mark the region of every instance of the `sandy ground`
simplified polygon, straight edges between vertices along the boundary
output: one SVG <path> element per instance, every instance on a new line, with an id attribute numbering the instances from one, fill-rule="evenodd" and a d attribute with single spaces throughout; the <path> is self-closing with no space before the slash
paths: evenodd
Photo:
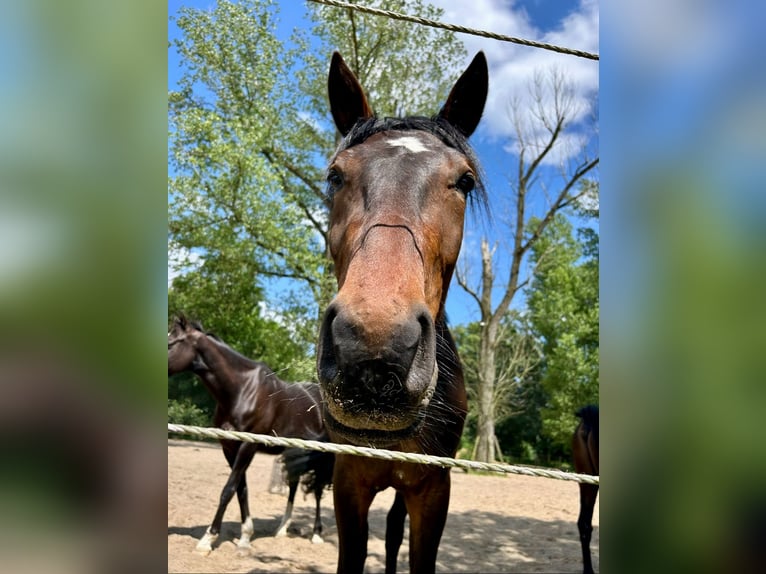
<path id="1" fill-rule="evenodd" d="M 325 543 L 313 545 L 309 540 L 313 526 L 314 500 L 300 492 L 296 499 L 293 523 L 286 538 L 273 538 L 286 505 L 286 495 L 269 493 L 268 488 L 275 456 L 257 454 L 247 473 L 251 512 L 254 516 L 255 534 L 249 552 L 239 552 L 232 539 L 239 536 L 240 518 L 236 496 L 227 508 L 221 534 L 212 553 L 205 557 L 195 554 L 194 549 L 213 517 L 221 489 L 228 475 L 228 468 L 220 448 L 214 444 L 168 440 L 168 571 L 172 573 L 265 572 L 335 572 L 337 556 L 337 534 L 332 506 L 332 492 L 328 490 L 323 498 L 322 515 Z M 580 546 L 576 525 L 579 503 L 577 483 L 516 475 L 495 476 L 467 474 L 455 469 L 452 475 L 452 495 L 448 520 L 441 542 L 436 572 L 520 572 L 573 573 L 582 571 Z M 370 510 L 370 536 L 366 572 L 384 572 L 385 516 L 393 501 L 394 492 L 390 489 L 378 494 Z M 598 572 L 599 525 L 598 502 L 594 513 L 594 531 L 591 547 L 595 568 Z M 408 572 L 408 547 L 406 530 L 405 539 L 399 554 L 398 571 Z"/>

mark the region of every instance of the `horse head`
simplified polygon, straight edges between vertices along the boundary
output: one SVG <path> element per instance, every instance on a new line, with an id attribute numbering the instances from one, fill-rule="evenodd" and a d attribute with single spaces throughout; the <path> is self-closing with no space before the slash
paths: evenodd
<path id="1" fill-rule="evenodd" d="M 199 323 L 191 321 L 182 315 L 174 319 L 168 335 L 168 375 L 170 376 L 191 369 L 194 363 L 198 359 L 197 342 L 200 337 L 205 335 L 203 328 Z"/>
<path id="2" fill-rule="evenodd" d="M 454 85 L 444 105 L 435 117 L 375 118 L 361 86 L 338 53 L 333 55 L 328 82 L 331 111 L 336 125 L 343 138 L 327 169 L 327 182 L 331 205 L 328 236 L 339 291 L 324 314 L 318 345 L 318 374 L 325 402 L 325 417 L 328 428 L 350 441 L 388 445 L 413 436 L 421 426 L 438 380 L 437 345 L 439 323 L 443 321 L 445 298 L 461 246 L 466 205 L 472 195 L 484 199 L 478 163 L 466 140 L 476 128 L 482 115 L 488 87 L 487 62 L 480 52 Z"/>

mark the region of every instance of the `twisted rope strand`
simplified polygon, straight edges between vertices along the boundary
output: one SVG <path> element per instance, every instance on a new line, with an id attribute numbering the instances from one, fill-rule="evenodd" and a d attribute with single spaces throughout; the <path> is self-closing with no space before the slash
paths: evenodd
<path id="1" fill-rule="evenodd" d="M 426 464 L 450 468 L 456 468 L 543 477 L 599 485 L 599 477 L 547 469 L 541 469 L 522 466 L 454 459 L 445 457 L 372 448 L 282 437 L 194 426 L 173 424 L 168 423 L 168 432 L 173 433 L 189 434 L 216 439 L 224 439 L 261 444 L 274 447 L 292 447 L 341 454 L 348 454 L 393 461 Z"/>
<path id="2" fill-rule="evenodd" d="M 421 25 L 484 37 L 552 51 L 598 61 L 600 55 L 588 52 L 525 39 L 466 27 L 460 25 L 444 23 L 437 21 L 381 9 L 364 6 L 336 0 L 308 0 L 315 3 L 341 8 L 346 8 L 375 15 L 388 17 L 392 19 L 416 23 Z"/>

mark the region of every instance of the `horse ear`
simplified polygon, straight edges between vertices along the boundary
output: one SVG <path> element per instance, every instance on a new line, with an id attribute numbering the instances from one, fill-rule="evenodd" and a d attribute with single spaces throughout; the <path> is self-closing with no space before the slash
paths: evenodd
<path id="1" fill-rule="evenodd" d="M 368 103 L 363 90 L 357 79 L 345 63 L 340 54 L 336 50 L 332 57 L 328 79 L 328 90 L 331 112 L 336 126 L 341 134 L 345 136 L 359 119 L 365 119 L 373 117 L 373 113 Z"/>
<path id="2" fill-rule="evenodd" d="M 465 137 L 469 137 L 474 131 L 478 125 L 482 115 L 488 91 L 488 70 L 487 61 L 484 53 L 480 51 L 454 85 L 445 103 L 437 116 L 444 119 L 460 131 Z"/>

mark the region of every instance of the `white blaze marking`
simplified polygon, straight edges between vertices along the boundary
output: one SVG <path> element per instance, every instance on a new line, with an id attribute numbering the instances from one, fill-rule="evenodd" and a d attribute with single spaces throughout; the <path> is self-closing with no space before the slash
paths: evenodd
<path id="1" fill-rule="evenodd" d="M 428 149 L 420 140 L 415 137 L 411 136 L 405 136 L 393 140 L 389 140 L 388 143 L 389 145 L 399 147 L 403 147 L 410 151 L 414 153 L 420 153 L 418 152 L 428 151 Z"/>

